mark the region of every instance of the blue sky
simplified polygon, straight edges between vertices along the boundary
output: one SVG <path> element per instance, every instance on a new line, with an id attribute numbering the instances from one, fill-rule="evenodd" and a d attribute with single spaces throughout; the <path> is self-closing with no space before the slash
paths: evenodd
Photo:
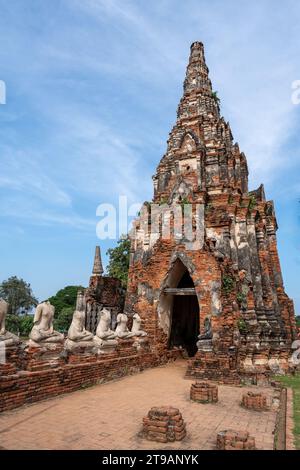
<path id="1" fill-rule="evenodd" d="M 166 140 L 175 120 L 191 43 L 199 39 L 205 44 L 206 58 L 214 88 L 221 99 L 221 112 L 230 122 L 234 137 L 248 157 L 251 190 L 264 181 L 267 198 L 274 200 L 279 224 L 278 241 L 286 289 L 300 311 L 299 275 L 300 271 L 299 237 L 300 179 L 300 105 L 291 104 L 292 82 L 300 79 L 300 5 L 298 0 L 227 1 L 175 0 L 54 0 L 49 1 L 33 0 L 0 0 L 0 79 L 5 81 L 7 89 L 6 105 L 0 106 L 0 281 L 12 275 L 19 275 L 32 284 L 33 290 L 41 300 L 68 284 L 87 284 L 91 270 L 94 247 L 99 241 L 96 236 L 96 206 L 103 202 L 114 202 L 119 194 L 128 196 L 130 202 L 149 200 L 152 196 L 152 175 L 166 148 Z M 106 249 L 115 244 L 110 241 L 101 241 L 104 263 Z"/>

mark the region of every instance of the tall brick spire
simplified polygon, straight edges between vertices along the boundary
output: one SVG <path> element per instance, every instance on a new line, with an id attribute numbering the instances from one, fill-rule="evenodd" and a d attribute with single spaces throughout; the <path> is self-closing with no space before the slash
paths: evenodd
<path id="1" fill-rule="evenodd" d="M 201 201 L 203 200 L 204 194 L 237 192 L 248 193 L 248 171 L 246 157 L 239 149 L 238 145 L 234 144 L 230 126 L 220 115 L 219 99 L 213 90 L 209 75 L 209 70 L 205 61 L 204 48 L 202 42 L 194 42 L 191 46 L 190 54 L 183 87 L 184 91 L 177 110 L 177 121 L 169 135 L 167 151 L 161 160 L 154 176 L 154 202 L 166 201 L 170 203 L 176 201 L 179 197 Z"/>
<path id="2" fill-rule="evenodd" d="M 101 276 L 103 273 L 103 269 L 101 257 L 100 246 L 96 246 L 95 251 L 94 263 L 93 268 L 93 276 Z"/>
<path id="3" fill-rule="evenodd" d="M 200 118 L 210 112 L 219 120 L 219 106 L 214 93 L 213 93 L 211 81 L 209 78 L 209 70 L 205 62 L 204 45 L 200 42 L 194 42 L 191 46 L 189 60 L 186 71 L 186 75 L 183 86 L 184 90 L 183 96 L 179 104 L 178 111 L 178 122 L 180 122 L 187 119 L 187 113 L 189 109 L 193 110 L 192 116 Z"/>
<path id="4" fill-rule="evenodd" d="M 191 46 L 191 50 L 190 54 L 189 61 L 186 72 L 186 77 L 184 83 L 184 90 L 185 94 L 194 91 L 201 91 L 212 92 L 211 83 L 208 77 L 209 70 L 205 62 L 204 47 L 201 42 L 194 42 Z"/>

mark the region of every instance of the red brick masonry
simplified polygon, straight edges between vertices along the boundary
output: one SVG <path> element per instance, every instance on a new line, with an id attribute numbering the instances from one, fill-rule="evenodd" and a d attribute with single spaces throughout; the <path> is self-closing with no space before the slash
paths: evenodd
<path id="1" fill-rule="evenodd" d="M 176 358 L 176 351 L 160 356 L 154 352 L 141 348 L 138 352 L 133 345 L 134 340 L 128 340 L 120 349 L 111 353 L 100 355 L 86 354 L 70 355 L 60 359 L 60 366 L 56 365 L 54 361 L 49 361 L 47 369 L 45 360 L 41 363 L 36 351 L 32 354 L 35 359 L 24 358 L 23 364 L 6 364 L 0 365 L 0 412 L 45 399 L 84 388 L 95 384 L 107 382 L 114 379 L 139 372 L 147 368 L 158 366 Z M 35 370 L 33 363 L 35 361 L 40 366 L 41 370 Z M 25 369 L 29 362 L 31 370 Z"/>
<path id="2" fill-rule="evenodd" d="M 217 450 L 255 450 L 255 438 L 248 435 L 250 434 L 246 431 L 225 430 L 218 433 L 217 438 Z"/>
<path id="3" fill-rule="evenodd" d="M 268 409 L 267 401 L 267 397 L 264 394 L 260 393 L 248 392 L 242 396 L 242 401 L 241 405 L 246 408 L 251 410 L 260 411 L 264 411 Z"/>
<path id="4" fill-rule="evenodd" d="M 132 238 L 128 282 L 125 304 L 126 313 L 139 313 L 143 326 L 156 349 L 167 350 L 172 342 L 176 324 L 173 317 L 177 297 L 167 289 L 177 289 L 185 275 L 190 276 L 197 313 L 197 323 L 194 328 L 195 335 L 177 337 L 178 345 L 189 348 L 196 345 L 194 337 L 205 332 L 205 323 L 210 322 L 212 344 L 209 349 L 200 349 L 191 358 L 187 375 L 199 379 L 207 379 L 229 384 L 238 383 L 241 376 L 247 378 L 248 383 L 261 383 L 275 373 L 286 373 L 289 369 L 289 362 L 292 341 L 297 338 L 293 303 L 285 292 L 277 247 L 276 233 L 278 228 L 273 201 L 267 200 L 263 186 L 249 191 L 247 158 L 235 141 L 229 124 L 220 113 L 220 107 L 213 89 L 205 59 L 204 47 L 201 42 L 193 42 L 183 85 L 183 95 L 179 103 L 176 122 L 169 135 L 166 151 L 158 164 L 153 180 L 154 191 L 152 201 L 146 201 L 133 224 L 135 234 Z M 193 235 L 197 230 L 197 220 L 204 231 L 196 243 L 186 243 L 184 228 L 184 207 L 189 207 L 193 218 Z M 153 232 L 151 203 L 169 210 L 170 236 L 166 237 L 163 230 L 168 224 L 161 221 Z M 179 209 L 181 219 L 172 214 L 175 205 Z"/>
<path id="5" fill-rule="evenodd" d="M 201 403 L 216 403 L 218 400 L 218 387 L 205 382 L 197 382 L 191 385 L 190 393 L 190 396 L 191 400 Z"/>
<path id="6" fill-rule="evenodd" d="M 145 418 L 143 418 L 143 425 L 142 436 L 149 440 L 165 443 L 168 442 L 181 441 L 186 435 L 186 427 L 181 414 L 177 408 L 164 406 L 162 407 L 153 407 Z"/>

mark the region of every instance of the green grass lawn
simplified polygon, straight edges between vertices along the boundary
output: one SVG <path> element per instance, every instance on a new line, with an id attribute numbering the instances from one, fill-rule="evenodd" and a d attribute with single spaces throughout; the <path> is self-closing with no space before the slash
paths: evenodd
<path id="1" fill-rule="evenodd" d="M 295 444 L 297 449 L 300 449 L 300 374 L 293 376 L 286 376 L 276 377 L 276 380 L 280 381 L 284 385 L 293 389 L 294 421 L 294 428 Z"/>

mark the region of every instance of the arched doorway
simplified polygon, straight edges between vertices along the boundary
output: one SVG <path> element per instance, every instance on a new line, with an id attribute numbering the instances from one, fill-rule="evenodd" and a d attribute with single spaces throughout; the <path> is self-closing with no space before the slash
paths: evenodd
<path id="1" fill-rule="evenodd" d="M 171 349 L 175 347 L 181 347 L 187 351 L 189 357 L 194 356 L 197 351 L 197 342 L 200 329 L 199 326 L 199 305 L 195 289 L 194 283 L 187 268 L 179 258 L 174 263 L 163 288 L 159 306 L 160 321 L 165 330 L 168 335 L 168 347 Z"/>
<path id="2" fill-rule="evenodd" d="M 171 327 L 169 343 L 169 347 L 171 348 L 175 346 L 181 346 L 185 349 L 190 357 L 194 356 L 197 352 L 197 348 L 196 344 L 198 339 L 199 331 L 199 306 L 196 294 L 190 295 L 185 294 L 185 289 L 194 289 L 194 284 L 192 279 L 187 270 L 186 270 L 177 287 L 178 293 L 174 295 L 171 319 Z"/>

